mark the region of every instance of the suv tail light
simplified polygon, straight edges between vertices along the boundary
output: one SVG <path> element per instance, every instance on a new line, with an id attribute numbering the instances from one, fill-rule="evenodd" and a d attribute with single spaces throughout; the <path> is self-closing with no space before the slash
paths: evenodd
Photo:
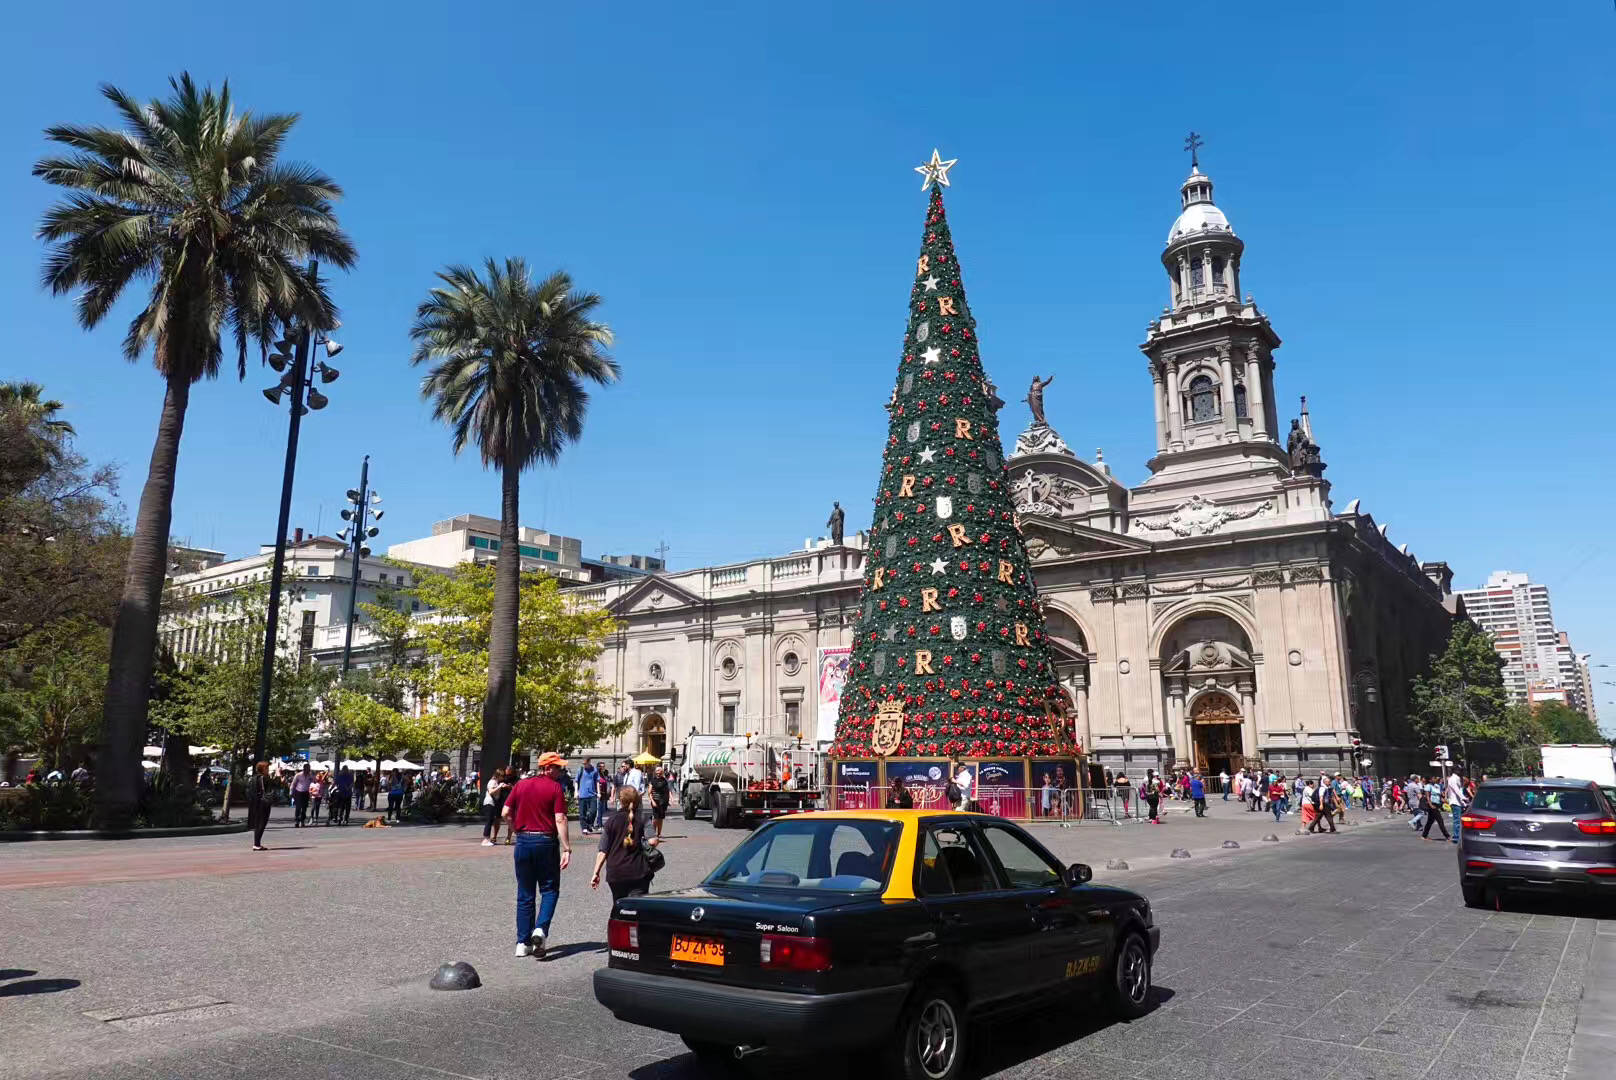
<path id="1" fill-rule="evenodd" d="M 819 972 L 827 970 L 831 967 L 830 945 L 828 939 L 809 937 L 803 938 L 781 935 L 765 934 L 760 941 L 760 966 L 771 969 L 807 972 Z"/>
<path id="2" fill-rule="evenodd" d="M 1577 827 L 1583 834 L 1607 836 L 1616 836 L 1616 820 L 1608 819 L 1581 819 L 1574 821 Z"/>
<path id="3" fill-rule="evenodd" d="M 1599 877 L 1616 877 L 1616 867 L 1591 867 L 1586 871 L 1589 875 Z"/>
<path id="4" fill-rule="evenodd" d="M 613 918 L 608 921 L 608 942 L 609 948 L 617 950 L 638 950 L 639 946 L 638 923 Z"/>
<path id="5" fill-rule="evenodd" d="M 1497 821 L 1495 817 L 1483 814 L 1467 812 L 1461 815 L 1460 822 L 1462 827 L 1466 829 L 1484 830 L 1494 827 Z"/>

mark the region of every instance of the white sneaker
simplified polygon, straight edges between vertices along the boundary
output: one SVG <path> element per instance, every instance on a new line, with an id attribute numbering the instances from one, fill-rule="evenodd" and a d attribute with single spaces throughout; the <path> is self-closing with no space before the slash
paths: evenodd
<path id="1" fill-rule="evenodd" d="M 492 840 L 486 838 L 482 840 L 480 847 L 481 846 L 495 846 Z"/>
<path id="2" fill-rule="evenodd" d="M 528 947 L 532 956 L 542 959 L 546 951 L 545 933 L 543 929 L 535 927 L 530 936 Z"/>
<path id="3" fill-rule="evenodd" d="M 531 946 L 525 943 L 520 943 L 515 946 L 514 956 L 519 958 L 523 957 L 531 956 L 533 951 Z"/>

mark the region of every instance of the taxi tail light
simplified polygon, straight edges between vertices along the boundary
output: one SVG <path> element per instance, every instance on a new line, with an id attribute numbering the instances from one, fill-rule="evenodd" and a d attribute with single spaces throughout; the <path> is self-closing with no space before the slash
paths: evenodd
<path id="1" fill-rule="evenodd" d="M 1591 867 L 1586 871 L 1590 876 L 1616 878 L 1616 867 Z"/>
<path id="2" fill-rule="evenodd" d="M 613 918 L 608 921 L 608 944 L 610 949 L 625 950 L 638 950 L 639 944 L 638 923 Z"/>
<path id="3" fill-rule="evenodd" d="M 1466 829 L 1486 830 L 1494 827 L 1497 821 L 1496 817 L 1478 813 L 1463 813 L 1460 819 L 1461 826 Z"/>
<path id="4" fill-rule="evenodd" d="M 1591 835 L 1616 836 L 1616 820 L 1610 819 L 1581 819 L 1575 821 L 1575 825 L 1582 833 Z"/>
<path id="5" fill-rule="evenodd" d="M 827 970 L 832 966 L 829 940 L 812 937 L 805 938 L 783 935 L 765 934 L 760 941 L 760 965 L 764 968 L 808 972 L 819 972 Z"/>

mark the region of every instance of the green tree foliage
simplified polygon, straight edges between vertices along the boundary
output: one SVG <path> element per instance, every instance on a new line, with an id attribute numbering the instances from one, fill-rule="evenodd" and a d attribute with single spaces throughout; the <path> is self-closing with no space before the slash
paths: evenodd
<path id="1" fill-rule="evenodd" d="M 455 453 L 475 444 L 484 464 L 501 470 L 501 532 L 484 689 L 474 696 L 482 702 L 481 752 L 488 767 L 508 762 L 520 705 L 519 582 L 519 483 L 521 471 L 536 463 L 555 464 L 566 445 L 579 439 L 589 396 L 584 384 L 614 382 L 620 370 L 604 350 L 612 343 L 611 330 L 594 318 L 600 297 L 576 290 L 565 272 L 535 282 L 524 259 L 512 258 L 501 264 L 489 258 L 483 275 L 467 266 L 453 266 L 438 274 L 441 282 L 420 305 L 410 334 L 416 344 L 411 363 L 432 365 L 422 384 L 422 396 L 433 402 L 435 416 L 451 426 Z"/>
<path id="2" fill-rule="evenodd" d="M 888 411 L 889 425 L 877 487 L 861 610 L 832 753 L 841 757 L 869 757 L 877 709 L 895 701 L 905 713 L 899 755 L 1068 755 L 1074 750 L 1071 730 L 1046 712 L 1057 692 L 1052 656 L 1026 550 L 1016 529 L 992 393 L 987 382 L 939 187 L 933 189 L 910 298 L 907 334 Z"/>
<path id="3" fill-rule="evenodd" d="M 57 402 L 40 402 L 37 386 L 25 394 L 0 392 L 0 473 L 11 479 L 0 487 L 0 664 L 8 650 L 19 647 L 32 635 L 60 621 L 83 622 L 110 627 L 117 604 L 127 543 L 118 520 L 116 473 L 110 468 L 93 469 L 71 446 L 69 428 L 52 428 Z M 31 447 L 48 447 L 36 453 Z"/>
<path id="4" fill-rule="evenodd" d="M 518 745 L 569 752 L 621 732 L 627 725 L 613 722 L 606 710 L 612 690 L 595 678 L 593 664 L 617 623 L 601 608 L 579 604 L 554 578 L 538 573 L 525 573 L 520 578 L 513 736 Z M 416 584 L 406 591 L 432 610 L 427 617 L 413 620 L 401 613 L 376 610 L 372 616 L 383 621 L 401 619 L 413 626 L 412 648 L 420 651 L 423 663 L 415 670 L 414 691 L 428 704 L 419 745 L 458 746 L 475 740 L 479 730 L 494 621 L 496 567 L 466 563 L 450 574 L 416 570 Z"/>
<path id="5" fill-rule="evenodd" d="M 1474 741 L 1498 742 L 1512 751 L 1531 742 L 1531 733 L 1525 728 L 1521 712 L 1512 708 L 1502 680 L 1503 661 L 1496 652 L 1491 638 L 1469 620 L 1456 620 L 1443 653 L 1432 657 L 1429 673 L 1415 677 L 1411 683 L 1411 699 L 1414 727 L 1428 746 L 1445 745 L 1456 747 L 1459 758 L 1468 762 L 1467 744 Z"/>
<path id="6" fill-rule="evenodd" d="M 1533 707 L 1532 714 L 1542 737 L 1540 741 L 1544 743 L 1577 744 L 1595 744 L 1608 742 L 1595 723 L 1587 714 L 1558 701 L 1544 701 Z"/>
<path id="7" fill-rule="evenodd" d="M 69 771 L 86 758 L 85 749 L 93 744 L 102 706 L 109 644 L 108 628 L 81 617 L 61 618 L 26 636 L 17 647 L 0 654 L 0 743 L 28 748 L 38 753 L 45 766 Z"/>
<path id="8" fill-rule="evenodd" d="M 165 386 L 158 431 L 136 519 L 112 642 L 96 795 L 103 821 L 124 825 L 132 815 L 141 789 L 140 747 L 145 733 L 178 454 L 192 384 L 218 375 L 226 329 L 233 337 L 238 375 L 244 376 L 249 339 L 267 344 L 276 323 L 296 315 L 324 328 L 335 318 L 322 286 L 298 265 L 311 256 L 343 269 L 354 263 L 355 249 L 338 225 L 331 206 L 342 192 L 332 180 L 311 167 L 278 160 L 296 115 L 237 113 L 227 83 L 221 91 L 199 88 L 187 73 L 171 81 L 171 96 L 144 104 L 115 86 L 101 88 L 122 122 L 122 129 L 60 124 L 44 132 L 62 151 L 37 161 L 33 174 L 69 193 L 45 213 L 38 236 L 51 246 L 44 265 L 43 281 L 57 295 L 77 292 L 78 319 L 87 330 L 99 326 L 131 284 L 144 283 L 151 290 L 128 326 L 122 354 L 132 362 L 148 349 Z"/>

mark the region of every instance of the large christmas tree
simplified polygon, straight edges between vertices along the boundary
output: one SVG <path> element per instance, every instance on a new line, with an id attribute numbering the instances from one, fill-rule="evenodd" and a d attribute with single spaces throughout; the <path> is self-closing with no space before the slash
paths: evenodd
<path id="1" fill-rule="evenodd" d="M 921 170 L 931 193 L 911 297 L 903 353 L 888 410 L 890 417 L 877 493 L 858 625 L 832 755 L 844 758 L 870 758 L 879 712 L 902 707 L 902 737 L 892 757 L 1072 756 L 1072 735 L 1055 703 L 1060 700 L 1041 610 L 1009 494 L 997 422 L 999 402 L 985 374 L 942 199 L 948 166 L 936 153 Z"/>

